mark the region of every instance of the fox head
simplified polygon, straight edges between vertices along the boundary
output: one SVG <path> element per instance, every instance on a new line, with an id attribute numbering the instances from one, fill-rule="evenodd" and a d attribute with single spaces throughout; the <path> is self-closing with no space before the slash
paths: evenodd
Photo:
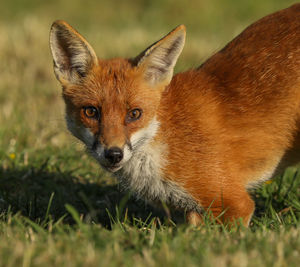
<path id="1" fill-rule="evenodd" d="M 175 64 L 183 48 L 185 40 L 185 27 L 180 25 L 160 40 L 153 44 L 133 59 L 116 59 L 106 60 L 98 59 L 92 47 L 80 34 L 64 21 L 55 21 L 51 27 L 50 36 L 50 46 L 54 63 L 54 72 L 63 89 L 63 96 L 66 106 L 66 118 L 68 129 L 86 145 L 87 149 L 103 167 L 110 171 L 114 172 L 122 168 L 139 148 L 154 137 L 159 127 L 159 122 L 155 119 L 162 93 L 171 81 Z"/>

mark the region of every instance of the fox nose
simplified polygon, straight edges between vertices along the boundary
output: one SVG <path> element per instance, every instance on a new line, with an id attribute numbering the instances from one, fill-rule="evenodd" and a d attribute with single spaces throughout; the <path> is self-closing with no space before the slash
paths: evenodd
<path id="1" fill-rule="evenodd" d="M 105 149 L 104 154 L 105 157 L 110 163 L 115 164 L 120 162 L 123 158 L 123 152 L 120 148 L 116 147 L 113 147 L 109 149 Z"/>

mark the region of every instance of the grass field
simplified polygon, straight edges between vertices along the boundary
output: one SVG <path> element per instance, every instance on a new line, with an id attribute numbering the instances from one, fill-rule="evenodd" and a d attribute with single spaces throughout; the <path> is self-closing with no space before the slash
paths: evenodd
<path id="1" fill-rule="evenodd" d="M 300 174 L 296 167 L 290 168 L 281 176 L 252 192 L 257 208 L 249 229 L 229 229 L 209 222 L 198 230 L 188 226 L 183 221 L 184 214 L 175 214 L 167 209 L 162 212 L 133 199 L 128 192 L 120 192 L 115 180 L 99 168 L 97 164 L 83 152 L 83 147 L 67 132 L 64 122 L 64 108 L 59 85 L 54 76 L 48 42 L 49 27 L 55 19 L 64 19 L 79 30 L 91 43 L 100 57 L 133 56 L 179 24 L 187 25 L 187 42 L 176 69 L 178 71 L 197 66 L 240 32 L 250 23 L 267 14 L 290 5 L 296 1 L 284 0 L 246 1 L 222 0 L 183 1 L 177 0 L 83 1 L 75 0 L 64 1 L 12 0 L 1 3 L 0 16 L 0 255 L 0 266 L 197 266 L 299 266 L 300 247 Z"/>

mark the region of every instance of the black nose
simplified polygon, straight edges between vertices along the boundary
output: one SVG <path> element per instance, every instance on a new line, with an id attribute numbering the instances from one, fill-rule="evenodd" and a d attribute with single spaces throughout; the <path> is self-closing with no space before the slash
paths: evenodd
<path id="1" fill-rule="evenodd" d="M 105 149 L 104 154 L 105 157 L 110 163 L 114 164 L 118 163 L 122 160 L 123 156 L 123 153 L 121 149 L 117 147 L 113 147 L 109 149 Z"/>

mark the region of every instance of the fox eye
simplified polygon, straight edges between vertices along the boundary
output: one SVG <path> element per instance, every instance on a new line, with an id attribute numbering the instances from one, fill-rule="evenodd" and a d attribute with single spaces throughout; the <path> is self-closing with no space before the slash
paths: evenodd
<path id="1" fill-rule="evenodd" d="M 142 110 L 140 109 L 132 109 L 134 110 L 130 110 L 127 114 L 126 119 L 126 121 L 129 123 L 133 121 L 134 121 L 138 120 L 141 116 L 142 114 Z"/>
<path id="2" fill-rule="evenodd" d="M 83 111 L 85 116 L 89 118 L 97 119 L 99 118 L 99 114 L 98 109 L 92 106 L 87 106 L 89 107 L 83 107 Z"/>

